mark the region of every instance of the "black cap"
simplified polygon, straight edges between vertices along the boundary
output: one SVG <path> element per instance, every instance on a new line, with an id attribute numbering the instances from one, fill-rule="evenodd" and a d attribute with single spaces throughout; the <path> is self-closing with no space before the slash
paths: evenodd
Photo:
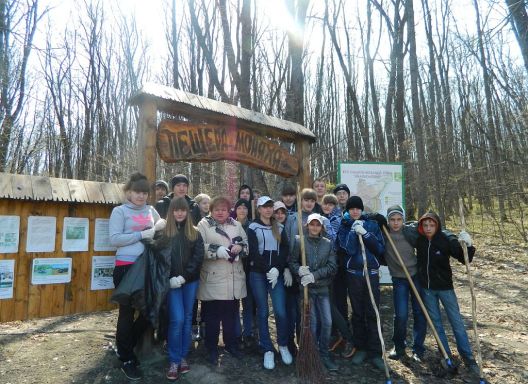
<path id="1" fill-rule="evenodd" d="M 364 207 L 362 199 L 358 196 L 353 196 L 349 198 L 346 203 L 346 211 L 348 211 L 353 208 L 361 209 L 363 212 L 364 208 Z"/>
<path id="2" fill-rule="evenodd" d="M 250 213 L 251 211 L 251 206 L 249 201 L 244 199 L 238 199 L 235 204 L 235 212 L 237 208 L 242 205 L 246 207 Z"/>
<path id="3" fill-rule="evenodd" d="M 155 187 L 161 186 L 165 188 L 167 192 L 169 190 L 168 183 L 163 180 L 157 180 L 155 183 Z"/>
<path id="4" fill-rule="evenodd" d="M 350 190 L 346 184 L 337 184 L 333 191 L 334 194 L 337 194 L 337 192 L 342 191 L 342 190 L 347 192 L 347 193 L 350 197 Z"/>
<path id="5" fill-rule="evenodd" d="M 171 180 L 171 187 L 173 190 L 175 185 L 180 183 L 184 183 L 188 186 L 189 185 L 189 181 L 187 177 L 185 175 L 181 174 L 176 174 Z"/>

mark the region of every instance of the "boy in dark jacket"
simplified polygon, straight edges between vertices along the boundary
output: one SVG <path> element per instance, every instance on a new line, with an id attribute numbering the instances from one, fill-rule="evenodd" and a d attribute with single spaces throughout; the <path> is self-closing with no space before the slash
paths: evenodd
<path id="1" fill-rule="evenodd" d="M 307 235 L 304 239 L 307 266 L 301 266 L 300 237 L 296 236 L 294 248 L 289 264 L 292 272 L 300 278 L 300 285 L 309 287 L 310 309 L 310 321 L 311 329 L 314 339 L 318 340 L 319 349 L 322 361 L 326 368 L 331 371 L 337 371 L 337 365 L 332 361 L 328 349 L 330 338 L 332 322 L 329 293 L 329 287 L 337 270 L 336 260 L 331 241 L 323 236 L 323 218 L 315 212 L 307 217 Z M 319 324 L 319 334 L 316 332 Z"/>
<path id="2" fill-rule="evenodd" d="M 381 345 L 378 334 L 376 314 L 372 305 L 363 269 L 364 265 L 361 246 L 358 237 L 362 237 L 365 247 L 368 275 L 377 307 L 379 308 L 380 297 L 379 278 L 379 268 L 385 249 L 383 237 L 376 221 L 368 219 L 363 213 L 364 206 L 362 200 L 359 196 L 352 196 L 347 200 L 345 213 L 338 232 L 335 245 L 338 257 L 344 260 L 349 296 L 352 306 L 352 322 L 354 343 L 357 350 L 352 359 L 352 363 L 358 365 L 363 363 L 368 356 L 375 368 L 384 369 L 384 365 L 381 355 Z"/>
<path id="3" fill-rule="evenodd" d="M 456 258 L 460 263 L 464 264 L 463 250 L 460 241 L 464 241 L 468 247 L 469 261 L 472 261 L 475 251 L 469 234 L 463 230 L 458 237 L 446 231 L 442 231 L 440 219 L 436 213 L 428 212 L 420 218 L 418 226 L 419 237 L 416 244 L 418 264 L 418 275 L 423 288 L 423 301 L 445 349 L 449 355 L 451 354 L 442 322 L 439 303 L 441 302 L 443 306 L 454 333 L 458 351 L 462 359 L 471 371 L 478 374 L 479 368 L 473 356 L 469 340 L 460 311 L 453 284 L 450 257 Z"/>

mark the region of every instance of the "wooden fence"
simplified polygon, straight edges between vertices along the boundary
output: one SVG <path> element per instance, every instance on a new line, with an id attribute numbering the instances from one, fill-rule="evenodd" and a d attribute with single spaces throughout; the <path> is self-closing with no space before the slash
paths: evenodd
<path id="1" fill-rule="evenodd" d="M 0 322 L 105 310 L 116 307 L 108 301 L 112 290 L 91 290 L 92 256 L 112 256 L 115 252 L 95 252 L 94 247 L 95 218 L 109 219 L 112 208 L 122 201 L 123 195 L 119 185 L 115 184 L 19 175 L 0 173 L 0 215 L 13 215 L 21 217 L 18 253 L 0 253 L 0 260 L 15 259 L 14 276 L 13 299 L 0 299 Z M 34 258 L 67 258 L 72 258 L 72 271 L 70 283 L 35 285 L 31 284 L 31 266 Z M 57 221 L 54 252 L 26 252 L 28 216 L 54 216 Z M 89 247 L 87 252 L 62 252 L 62 236 L 64 217 L 89 218 Z"/>

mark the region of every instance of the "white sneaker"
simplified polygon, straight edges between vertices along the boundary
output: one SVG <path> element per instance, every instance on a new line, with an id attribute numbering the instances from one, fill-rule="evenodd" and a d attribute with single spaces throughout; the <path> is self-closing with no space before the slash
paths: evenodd
<path id="1" fill-rule="evenodd" d="M 271 370 L 275 368 L 274 355 L 275 354 L 271 351 L 267 351 L 264 355 L 264 362 L 263 364 L 265 369 Z"/>
<path id="2" fill-rule="evenodd" d="M 282 360 L 285 365 L 289 365 L 292 363 L 293 359 L 291 354 L 289 351 L 287 346 L 279 346 L 279 350 Z"/>

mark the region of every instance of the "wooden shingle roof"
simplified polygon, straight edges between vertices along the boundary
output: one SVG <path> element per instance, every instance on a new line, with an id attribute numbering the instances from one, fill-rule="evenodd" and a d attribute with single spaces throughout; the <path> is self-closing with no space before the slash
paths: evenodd
<path id="1" fill-rule="evenodd" d="M 36 176 L 4 173 L 0 173 L 0 198 L 43 201 L 73 202 L 86 203 L 93 203 L 117 205 L 122 203 L 124 199 L 124 195 L 121 184 L 57 178 L 42 176 Z"/>
<path id="2" fill-rule="evenodd" d="M 223 124 L 235 124 L 244 128 L 251 129 L 264 136 L 277 137 L 289 141 L 293 141 L 300 136 L 314 143 L 316 137 L 311 131 L 302 125 L 222 102 L 173 88 L 152 83 L 146 83 L 136 94 L 129 99 L 129 105 L 139 105 L 146 101 L 154 101 L 159 111 L 175 115 L 183 116 L 191 120 L 212 122 L 217 121 Z"/>

